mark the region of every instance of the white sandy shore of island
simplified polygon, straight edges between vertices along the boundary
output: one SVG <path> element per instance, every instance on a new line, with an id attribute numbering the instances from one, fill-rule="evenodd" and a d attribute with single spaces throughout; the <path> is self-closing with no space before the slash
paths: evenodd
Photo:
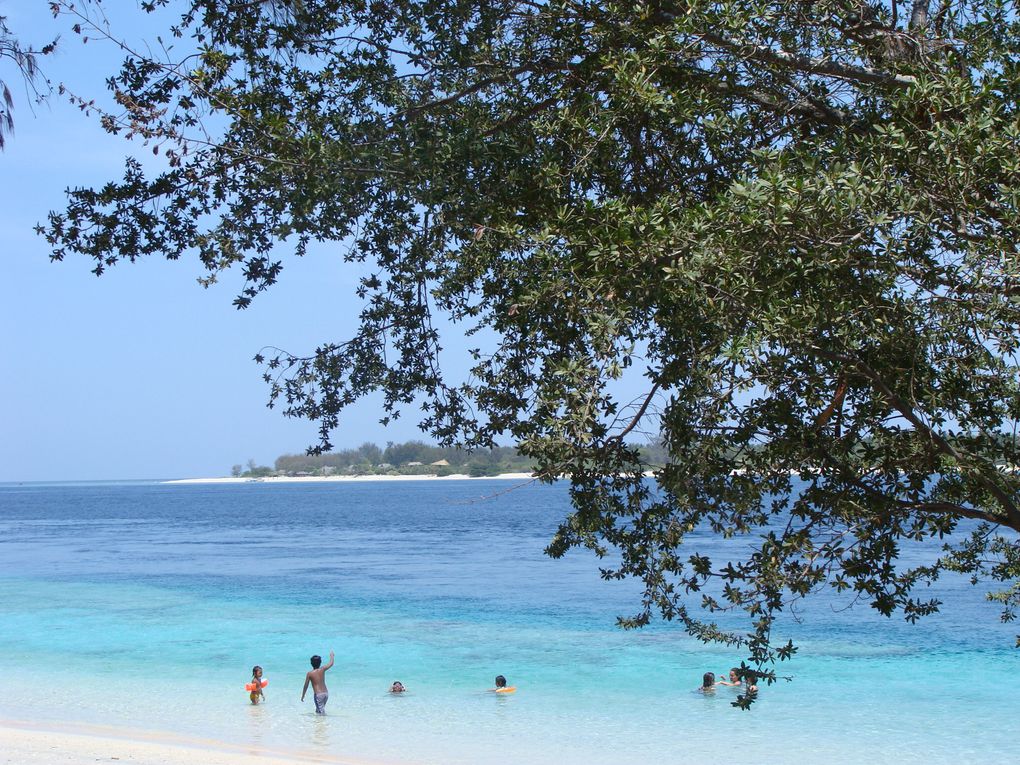
<path id="1" fill-rule="evenodd" d="M 434 474 L 416 475 L 367 475 L 313 476 L 272 476 L 255 478 L 241 477 L 219 477 L 178 479 L 161 481 L 166 484 L 225 484 L 248 483 L 308 483 L 331 482 L 358 482 L 362 481 L 375 482 L 410 481 L 426 480 L 433 481 L 461 480 L 474 481 L 499 479 L 525 481 L 533 480 L 534 476 L 530 473 L 506 473 L 492 476 L 472 477 L 464 474 L 438 475 Z"/>
<path id="2" fill-rule="evenodd" d="M 20 721 L 0 720 L 0 765 L 93 765 L 97 762 L 116 762 L 134 765 L 253 765 L 306 765 L 311 762 L 326 765 L 387 765 L 381 761 L 358 760 L 309 751 L 288 752 L 247 745 L 233 745 L 212 740 L 196 739 L 168 734 L 75 724 L 46 727 Z"/>

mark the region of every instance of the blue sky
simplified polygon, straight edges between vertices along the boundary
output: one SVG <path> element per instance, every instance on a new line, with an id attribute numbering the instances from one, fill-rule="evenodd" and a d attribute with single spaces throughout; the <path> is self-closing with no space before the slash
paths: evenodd
<path id="1" fill-rule="evenodd" d="M 252 459 L 267 464 L 284 452 L 299 452 L 317 439 L 314 423 L 288 419 L 266 407 L 267 390 L 251 357 L 270 344 L 306 354 L 322 342 L 344 338 L 353 327 L 352 287 L 357 280 L 335 246 L 320 248 L 304 259 L 289 259 L 279 284 L 242 312 L 230 306 L 241 279 L 232 273 L 208 290 L 195 282 L 202 271 L 196 261 L 150 260 L 116 266 L 97 279 L 84 257 L 51 264 L 45 241 L 31 230 L 50 210 L 63 208 L 64 188 L 103 182 L 120 176 L 125 155 L 142 147 L 106 135 L 96 124 L 56 94 L 34 111 L 12 67 L 0 62 L 0 77 L 9 83 L 16 98 L 15 131 L 0 158 L 0 324 L 4 357 L 0 374 L 0 481 L 73 480 L 227 475 L 232 465 Z M 71 21 L 51 18 L 44 0 L 0 0 L 0 13 L 23 43 L 43 44 L 60 33 L 58 53 L 41 61 L 49 79 L 90 97 L 105 98 L 104 80 L 121 59 L 112 46 L 92 39 L 84 46 L 70 30 Z M 378 406 L 369 401 L 351 416 L 333 441 L 340 449 L 371 440 L 381 444 L 420 437 L 413 411 L 388 429 L 378 425 Z M 130 10 L 116 28 L 128 36 L 143 37 L 144 14 L 129 0 L 114 4 Z"/>
<path id="2" fill-rule="evenodd" d="M 289 419 L 266 407 L 268 390 L 252 357 L 268 345 L 306 356 L 322 343 L 344 340 L 353 333 L 359 306 L 353 295 L 359 272 L 342 260 L 343 244 L 326 244 L 311 248 L 306 258 L 286 258 L 281 281 L 242 312 L 230 304 L 241 286 L 240 274 L 227 273 L 216 286 L 204 290 L 196 281 L 204 273 L 196 258 L 170 262 L 158 258 L 117 265 L 98 278 L 91 273 L 92 262 L 80 257 L 53 264 L 45 240 L 32 230 L 52 210 L 63 210 L 68 187 L 99 185 L 121 176 L 126 155 L 155 163 L 149 148 L 104 134 L 97 122 L 54 92 L 44 104 L 34 107 L 13 66 L 0 58 L 0 75 L 16 93 L 15 130 L 0 158 L 0 327 L 3 351 L 0 384 L 0 481 L 87 480 L 218 476 L 251 459 L 267 465 L 282 453 L 299 453 L 318 439 L 315 423 Z M 71 30 L 74 19 L 51 17 L 46 0 L 0 0 L 0 15 L 23 44 L 39 47 L 60 35 L 56 54 L 39 59 L 47 79 L 82 97 L 106 102 L 105 79 L 116 71 L 123 56 L 112 43 L 93 38 L 86 45 Z M 379 399 L 367 399 L 347 413 L 332 441 L 337 448 L 422 438 L 413 410 L 386 428 L 379 424 Z M 132 0 L 104 3 L 117 36 L 143 49 L 178 16 L 170 10 L 153 20 Z M 468 366 L 462 350 L 480 339 L 464 340 L 446 326 L 444 368 L 452 381 L 461 379 Z M 633 378 L 613 386 L 623 403 L 639 401 L 648 387 L 636 369 Z"/>

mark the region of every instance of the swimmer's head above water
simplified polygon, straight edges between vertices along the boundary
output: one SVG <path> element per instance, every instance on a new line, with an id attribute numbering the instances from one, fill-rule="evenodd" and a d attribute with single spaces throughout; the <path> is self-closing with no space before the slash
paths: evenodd
<path id="1" fill-rule="evenodd" d="M 702 690 L 709 689 L 713 687 L 715 683 L 715 674 L 712 672 L 706 672 L 703 676 Z"/>
<path id="2" fill-rule="evenodd" d="M 495 686 L 498 688 L 502 688 L 506 687 L 507 683 L 506 678 L 502 675 L 497 675 L 495 679 Z"/>
<path id="3" fill-rule="evenodd" d="M 747 693 L 752 694 L 756 694 L 758 690 L 756 683 L 758 678 L 758 676 L 756 672 L 752 670 L 746 670 L 743 680 Z"/>

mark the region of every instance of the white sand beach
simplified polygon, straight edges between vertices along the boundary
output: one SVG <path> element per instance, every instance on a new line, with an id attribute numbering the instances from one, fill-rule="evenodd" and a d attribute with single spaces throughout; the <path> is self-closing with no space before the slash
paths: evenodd
<path id="1" fill-rule="evenodd" d="M 228 484 L 251 483 L 317 483 L 346 482 L 385 482 L 431 480 L 439 481 L 460 480 L 474 481 L 493 480 L 506 480 L 529 481 L 535 479 L 531 473 L 506 473 L 493 476 L 473 477 L 463 474 L 454 474 L 441 476 L 436 474 L 414 475 L 353 475 L 331 476 L 275 476 L 255 478 L 239 477 L 215 477 L 166 480 L 161 483 L 168 484 Z"/>
<path id="2" fill-rule="evenodd" d="M 0 720 L 0 765 L 93 765 L 98 762 L 130 763 L 134 765 L 252 765 L 306 765 L 310 763 L 329 765 L 386 765 L 385 761 L 370 761 L 340 758 L 311 751 L 284 752 L 252 746 L 239 746 L 211 740 L 194 739 L 166 734 L 73 724 L 56 727 L 35 726 L 29 723 Z"/>

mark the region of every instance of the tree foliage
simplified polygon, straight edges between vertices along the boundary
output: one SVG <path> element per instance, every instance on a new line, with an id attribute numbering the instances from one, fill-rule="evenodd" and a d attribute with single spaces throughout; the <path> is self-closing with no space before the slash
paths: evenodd
<path id="1" fill-rule="evenodd" d="M 548 548 L 554 556 L 584 546 L 605 557 L 605 577 L 637 576 L 646 586 L 635 626 L 659 613 L 704 639 L 742 642 L 753 665 L 764 668 L 794 651 L 771 636 L 775 617 L 798 598 L 822 587 L 851 592 L 881 612 L 916 619 L 939 606 L 913 593 L 948 568 L 1000 582 L 1005 618 L 1011 618 L 1020 594 L 1017 455 L 1020 198 L 1020 13 L 1008 0 L 814 0 L 650 0 L 631 3 L 578 0 L 295 0 L 257 3 L 190 0 L 172 31 L 183 51 L 178 59 L 131 55 L 109 83 L 119 109 L 103 116 L 105 129 L 142 140 L 167 160 L 165 170 L 149 174 L 129 158 L 123 178 L 100 189 L 80 189 L 42 228 L 58 260 L 73 252 L 94 259 L 97 273 L 126 258 L 197 255 L 213 277 L 236 265 L 246 280 L 236 305 L 243 307 L 279 278 L 285 250 L 301 256 L 310 242 L 335 242 L 348 260 L 364 263 L 360 330 L 305 357 L 282 353 L 263 358 L 273 403 L 318 423 L 325 448 L 346 407 L 371 391 L 382 391 L 387 417 L 424 400 L 422 428 L 443 443 L 487 447 L 509 435 L 546 480 L 569 477 L 574 508 Z M 468 381 L 450 380 L 439 366 L 443 322 L 481 337 Z M 712 561 L 684 547 L 685 536 L 700 528 L 747 538 L 756 548 L 740 561 Z M 659 434 L 670 459 L 647 481 L 631 432 Z M 897 564 L 902 548 L 933 539 L 947 544 L 943 558 L 912 570 Z M 613 398 L 613 380 L 644 374 L 647 395 L 632 403 Z M 734 635 L 713 623 L 713 612 L 743 609 L 753 627 Z"/>
<path id="2" fill-rule="evenodd" d="M 38 66 L 38 56 L 51 54 L 56 46 L 56 39 L 38 50 L 22 45 L 7 24 L 7 17 L 0 16 L 0 68 L 9 62 L 17 72 L 24 85 L 37 99 L 42 97 L 43 92 L 40 88 L 42 78 Z M 0 150 L 4 149 L 6 142 L 5 136 L 14 130 L 14 112 L 15 99 L 6 81 L 0 76 Z"/>

